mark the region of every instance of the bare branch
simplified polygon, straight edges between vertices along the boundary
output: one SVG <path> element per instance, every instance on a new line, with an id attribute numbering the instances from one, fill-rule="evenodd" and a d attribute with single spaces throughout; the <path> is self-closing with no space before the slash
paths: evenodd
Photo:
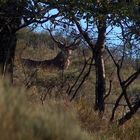
<path id="1" fill-rule="evenodd" d="M 134 105 L 132 110 L 134 111 L 130 111 L 125 114 L 125 116 L 124 116 L 120 119 L 118 121 L 118 125 L 122 125 L 127 121 L 132 118 L 133 115 L 137 112 L 140 107 L 140 100 L 138 101 L 136 101 L 138 102 Z"/>
<path id="2" fill-rule="evenodd" d="M 67 93 L 69 94 L 67 95 L 70 95 L 73 89 L 78 82 L 84 72 L 88 62 L 91 58 L 90 57 L 87 61 L 84 54 L 84 50 L 83 52 L 84 58 L 85 62 L 84 60 L 84 65 L 80 73 L 75 82 L 71 87 Z"/>
<path id="3" fill-rule="evenodd" d="M 74 99 L 78 91 L 82 85 L 85 81 L 88 76 L 89 76 L 92 66 L 93 60 L 94 60 L 94 56 L 93 55 L 90 62 L 91 66 L 90 64 L 87 72 L 84 76 L 79 85 L 75 91 L 73 95 L 70 100 L 71 101 Z"/>
<path id="4" fill-rule="evenodd" d="M 112 80 L 110 80 L 109 83 L 109 89 L 108 93 L 104 96 L 104 100 L 110 95 L 112 87 Z"/>

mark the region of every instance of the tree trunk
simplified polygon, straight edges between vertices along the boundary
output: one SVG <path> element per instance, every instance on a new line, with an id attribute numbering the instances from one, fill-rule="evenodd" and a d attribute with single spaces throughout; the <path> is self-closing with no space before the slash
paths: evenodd
<path id="1" fill-rule="evenodd" d="M 28 2 L 24 0 L 16 1 L 14 1 L 10 0 L 5 2 L 0 5 L 0 13 L 1 11 L 0 18 L 0 76 L 4 77 L 2 78 L 8 77 L 8 79 L 10 78 L 11 83 L 13 80 L 13 69 L 15 52 L 16 44 L 16 32 L 25 24 L 26 26 L 26 23 L 21 23 L 23 16 L 26 12 L 27 11 L 26 9 L 28 6 Z M 28 22 L 27 25 L 29 24 Z"/>
<path id="2" fill-rule="evenodd" d="M 94 54 L 95 58 L 95 65 L 96 79 L 95 96 L 95 110 L 99 110 L 99 112 L 104 112 L 105 108 L 104 101 L 104 96 L 106 92 L 105 74 L 105 69 L 103 55 L 104 50 L 104 46 L 106 35 L 105 36 L 106 30 L 106 26 L 98 26 L 101 28 L 98 28 L 98 39 L 95 46 L 95 50 Z M 104 25 L 106 24 L 101 24 Z"/>
<path id="3" fill-rule="evenodd" d="M 101 53 L 101 51 L 95 58 L 95 64 L 96 80 L 95 95 L 96 96 L 95 99 L 95 109 L 101 111 L 99 112 L 104 112 L 104 97 L 106 90 L 105 77 L 105 73 L 104 62 L 103 57 Z"/>
<path id="4" fill-rule="evenodd" d="M 10 78 L 10 81 L 13 82 L 13 72 L 14 58 L 15 54 L 16 42 L 16 34 L 14 33 L 10 34 L 6 33 L 7 34 L 3 33 L 0 36 L 0 73 L 3 78 L 7 77 Z"/>

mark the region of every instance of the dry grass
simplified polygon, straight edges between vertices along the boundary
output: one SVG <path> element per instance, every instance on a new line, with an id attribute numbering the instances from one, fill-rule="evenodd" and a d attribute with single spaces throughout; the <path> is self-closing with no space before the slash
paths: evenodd
<path id="1" fill-rule="evenodd" d="M 124 126 L 120 127 L 117 127 L 116 124 L 110 124 L 109 126 L 107 115 L 104 116 L 104 118 L 99 118 L 98 114 L 94 112 L 92 105 L 84 99 L 82 99 L 77 102 L 70 103 L 67 99 L 63 100 L 55 100 L 50 99 L 45 101 L 43 105 L 39 102 L 33 99 L 31 93 L 24 90 L 19 87 L 12 88 L 5 82 L 0 82 L 0 120 L 1 124 L 0 131 L 1 140 L 9 140 L 9 138 L 12 140 L 59 140 L 106 140 L 139 140 L 140 134 L 140 122 L 138 116 L 136 116 Z"/>
<path id="2" fill-rule="evenodd" d="M 89 140 L 90 138 L 89 134 L 81 129 L 75 113 L 75 112 L 71 106 L 67 105 L 62 101 L 58 102 L 54 100 L 50 100 L 47 104 L 46 102 L 43 106 L 41 104 L 29 101 L 29 95 L 19 88 L 14 89 L 10 88 L 8 84 L 4 84 L 0 81 L 0 97 L 1 95 L 0 102 L 0 120 L 1 124 L 0 131 L 1 140 L 7 140 L 11 139 L 12 140 L 45 140 L 78 140 L 76 139 L 85 140 Z"/>
<path id="3" fill-rule="evenodd" d="M 22 51 L 24 47 L 27 47 L 24 41 L 18 44 L 15 67 L 15 84 L 22 86 L 29 82 L 31 84 L 28 89 L 28 94 L 23 91 L 18 87 L 15 90 L 11 88 L 6 84 L 0 83 L 1 88 L 0 95 L 1 96 L 0 103 L 0 121 L 2 122 L 2 126 L 0 129 L 1 140 L 8 140 L 10 136 L 11 140 L 24 140 L 22 139 L 36 140 L 87 140 L 139 140 L 140 134 L 140 126 L 139 115 L 136 115 L 133 119 L 128 122 L 122 127 L 117 127 L 116 123 L 110 124 L 108 121 L 110 117 L 112 106 L 107 106 L 107 109 L 103 118 L 99 118 L 98 114 L 93 110 L 94 106 L 93 101 L 94 103 L 95 75 L 94 68 L 93 70 L 88 78 L 79 91 L 77 95 L 77 100 L 70 103 L 66 94 L 66 89 L 68 88 L 69 84 L 72 85 L 80 72 L 83 64 L 77 58 L 77 56 L 74 56 L 74 59 L 69 69 L 64 71 L 63 76 L 61 71 L 52 70 L 46 70 L 38 69 L 36 75 L 31 76 L 34 71 L 26 68 L 24 70 L 20 62 L 20 56 Z M 42 47 L 37 49 L 29 48 L 23 52 L 22 56 L 27 58 L 40 59 L 48 59 L 52 57 L 58 52 Z M 113 78 L 112 86 L 113 88 L 111 94 L 107 100 L 107 102 L 111 102 L 115 101 L 118 96 L 120 92 L 119 84 L 116 75 L 109 76 L 114 70 L 113 65 L 109 63 L 107 66 L 107 80 Z M 128 90 L 129 93 L 139 92 L 139 78 Z M 115 117 L 122 117 L 123 109 L 119 108 L 118 112 Z M 132 74 L 132 69 L 123 72 L 125 79 L 131 72 Z M 109 88 L 108 83 L 107 81 L 107 88 Z M 46 96 L 43 101 L 41 99 Z"/>
<path id="4" fill-rule="evenodd" d="M 139 140 L 140 136 L 140 125 L 139 114 L 137 114 L 129 121 L 124 125 L 119 127 L 117 126 L 117 122 L 111 123 L 109 122 L 110 112 L 106 112 L 103 117 L 104 118 L 100 118 L 98 114 L 93 110 L 93 106 L 88 102 L 84 99 L 82 99 L 75 103 L 75 107 L 77 111 L 79 118 L 81 122 L 81 127 L 85 129 L 85 130 L 89 132 L 98 140 Z M 121 111 L 116 114 L 119 116 L 122 114 L 122 111 Z M 108 109 L 108 111 L 112 111 L 110 110 Z"/>

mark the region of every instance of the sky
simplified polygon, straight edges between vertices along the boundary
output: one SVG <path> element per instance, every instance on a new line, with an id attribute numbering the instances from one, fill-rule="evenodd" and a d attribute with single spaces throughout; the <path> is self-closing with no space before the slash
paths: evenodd
<path id="1" fill-rule="evenodd" d="M 121 44 L 121 40 L 117 37 L 120 37 L 121 33 L 121 29 L 120 28 L 116 26 L 116 28 L 114 25 L 113 30 L 111 26 L 110 26 L 108 27 L 106 33 L 107 31 L 107 36 L 106 40 L 108 44 L 114 45 Z M 40 24 L 35 30 L 37 32 L 44 32 L 45 31 L 41 26 Z M 51 15 L 53 15 L 57 13 L 59 11 L 55 10 L 51 10 L 50 12 L 46 14 L 46 16 Z M 95 30 L 93 32 L 94 36 L 93 37 L 97 38 L 97 28 L 95 27 L 91 30 Z M 81 20 L 80 23 L 83 27 L 84 29 L 86 26 L 86 24 L 84 20 Z M 45 23 L 43 25 L 44 27 L 49 26 L 50 26 L 50 22 Z"/>

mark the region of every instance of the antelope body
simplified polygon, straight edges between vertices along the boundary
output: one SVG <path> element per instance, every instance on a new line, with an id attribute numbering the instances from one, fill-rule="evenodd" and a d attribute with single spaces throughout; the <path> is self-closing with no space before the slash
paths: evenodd
<path id="1" fill-rule="evenodd" d="M 28 59 L 22 58 L 22 61 L 23 65 L 24 65 L 31 68 L 37 68 L 37 67 L 45 69 L 52 67 L 50 68 L 54 68 L 62 70 L 66 68 L 67 69 L 69 67 L 70 63 L 70 56 L 72 52 L 71 50 L 67 49 L 68 50 L 62 51 L 55 56 L 57 57 L 53 58 L 54 59 L 40 61 Z"/>
<path id="2" fill-rule="evenodd" d="M 77 43 L 76 41 L 78 40 L 77 36 L 72 43 L 67 44 L 67 42 L 63 42 L 57 41 L 51 33 L 50 29 L 49 31 L 51 36 L 53 40 L 57 45 L 58 47 L 61 51 L 62 52 L 58 53 L 56 57 L 52 59 L 49 60 L 39 61 L 27 59 L 22 59 L 23 64 L 29 67 L 36 67 L 47 68 L 52 67 L 57 68 L 61 70 L 63 70 L 65 68 L 67 69 L 69 67 L 70 63 L 70 58 L 72 51 L 72 50 L 76 49 L 76 46 L 80 43 L 80 39 Z"/>

